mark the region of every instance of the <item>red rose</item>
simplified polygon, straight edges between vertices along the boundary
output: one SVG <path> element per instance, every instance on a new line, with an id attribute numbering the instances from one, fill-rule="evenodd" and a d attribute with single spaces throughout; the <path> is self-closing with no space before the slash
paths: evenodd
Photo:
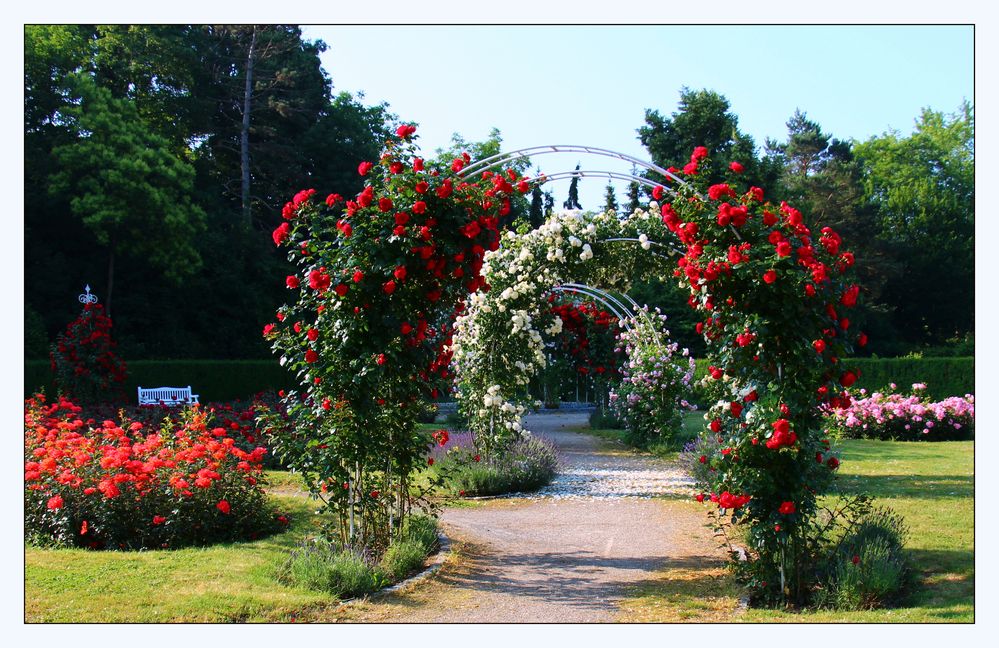
<path id="1" fill-rule="evenodd" d="M 378 200 L 378 207 L 381 212 L 387 212 L 393 208 L 393 204 L 390 198 L 383 197 Z"/>
<path id="2" fill-rule="evenodd" d="M 520 193 L 525 194 L 531 189 L 529 185 L 526 181 L 522 180 L 517 184 L 517 189 Z"/>
<path id="3" fill-rule="evenodd" d="M 429 466 L 433 466 L 435 461 L 432 457 L 427 459 L 429 460 L 427 461 L 428 465 Z"/>
<path id="4" fill-rule="evenodd" d="M 701 455 L 699 459 L 699 462 L 702 464 L 706 464 L 707 462 L 707 458 L 705 455 Z"/>
<path id="5" fill-rule="evenodd" d="M 310 288 L 311 288 L 319 292 L 323 292 L 328 289 L 331 284 L 331 277 L 323 271 L 324 267 L 319 269 L 310 271 L 308 278 Z"/>
<path id="6" fill-rule="evenodd" d="M 465 166 L 465 161 L 461 158 L 455 158 L 452 163 L 451 168 L 453 172 L 457 173 Z"/>
<path id="7" fill-rule="evenodd" d="M 860 563 L 860 558 L 858 555 L 854 555 L 851 560 L 854 565 L 856 565 Z"/>
<path id="8" fill-rule="evenodd" d="M 735 197 L 735 192 L 726 184 L 717 184 L 709 187 L 708 192 L 709 199 L 718 200 L 723 197 Z"/>
<path id="9" fill-rule="evenodd" d="M 777 278 L 777 273 L 772 269 L 764 273 L 763 278 L 764 282 L 768 284 L 773 284 Z"/>
<path id="10" fill-rule="evenodd" d="M 421 158 L 415 158 L 413 164 L 413 171 L 418 172 L 424 170 L 424 160 Z"/>
<path id="11" fill-rule="evenodd" d="M 823 339 L 818 339 L 813 341 L 812 345 L 817 353 L 822 354 L 826 348 L 826 344 Z"/>
<path id="12" fill-rule="evenodd" d="M 845 307 L 852 307 L 856 305 L 857 299 L 859 292 L 859 286 L 855 285 L 851 285 L 843 294 L 840 301 Z"/>
<path id="13" fill-rule="evenodd" d="M 383 290 L 386 294 L 391 295 L 394 291 L 396 289 L 396 285 L 394 281 L 390 280 L 383 284 Z"/>
<path id="14" fill-rule="evenodd" d="M 404 167 L 401 162 L 396 161 L 391 163 L 389 167 L 390 174 L 397 174 L 401 173 Z"/>
<path id="15" fill-rule="evenodd" d="M 228 515 L 230 513 L 231 507 L 227 500 L 223 499 L 217 503 L 216 508 L 224 514 Z"/>
<path id="16" fill-rule="evenodd" d="M 51 510 L 56 510 L 64 506 L 64 502 L 63 498 L 59 495 L 55 495 L 48 500 L 47 504 L 47 508 Z"/>
<path id="17" fill-rule="evenodd" d="M 777 243 L 776 248 L 776 252 L 777 256 L 783 258 L 791 255 L 791 243 L 785 240 Z"/>
<path id="18" fill-rule="evenodd" d="M 291 289 L 298 288 L 300 284 L 300 281 L 297 276 L 290 275 L 286 277 L 286 286 Z"/>
<path id="19" fill-rule="evenodd" d="M 380 365 L 380 366 L 385 364 L 386 360 L 386 358 L 385 354 L 379 354 L 376 358 L 376 364 Z"/>
<path id="20" fill-rule="evenodd" d="M 359 164 L 358 168 L 358 172 L 361 176 L 365 176 L 370 170 L 374 165 L 370 162 L 364 161 Z"/>
<path id="21" fill-rule="evenodd" d="M 335 289 L 336 294 L 342 297 L 346 295 L 349 291 L 349 287 L 345 284 L 340 283 Z"/>
<path id="22" fill-rule="evenodd" d="M 425 181 L 421 181 L 416 184 L 414 188 L 417 193 L 422 194 L 427 192 L 429 188 L 429 184 Z"/>
<path id="23" fill-rule="evenodd" d="M 427 204 L 423 201 L 417 201 L 413 204 L 412 209 L 413 213 L 417 214 L 421 214 L 425 213 L 427 209 Z"/>
<path id="24" fill-rule="evenodd" d="M 694 148 L 690 159 L 693 161 L 703 159 L 708 156 L 708 149 L 703 146 L 698 146 Z"/>
<path id="25" fill-rule="evenodd" d="M 835 457 L 830 457 L 826 462 L 826 464 L 830 469 L 835 470 L 839 467 L 840 461 Z"/>
<path id="26" fill-rule="evenodd" d="M 81 524 L 80 535 L 86 535 L 88 532 L 88 523 L 85 519 Z"/>
<path id="27" fill-rule="evenodd" d="M 363 272 L 359 270 L 357 270 L 353 275 L 353 282 L 358 283 L 363 280 L 364 276 Z"/>
<path id="28" fill-rule="evenodd" d="M 847 371 L 842 374 L 840 378 L 840 384 L 845 387 L 849 387 L 855 383 L 857 378 L 853 372 Z"/>
<path id="29" fill-rule="evenodd" d="M 311 349 L 307 349 L 305 353 L 305 359 L 307 363 L 315 363 L 318 359 L 318 355 L 315 350 Z"/>
<path id="30" fill-rule="evenodd" d="M 691 161 L 683 167 L 683 172 L 688 175 L 697 175 L 698 166 L 696 161 Z"/>
<path id="31" fill-rule="evenodd" d="M 327 196 L 326 201 L 327 206 L 332 207 L 339 202 L 343 202 L 343 198 L 340 194 L 334 193 Z"/>
<path id="32" fill-rule="evenodd" d="M 396 135 L 401 138 L 407 138 L 416 132 L 416 126 L 412 125 L 408 125 L 404 124 L 397 128 Z"/>
<path id="33" fill-rule="evenodd" d="M 744 169 L 743 165 L 736 161 L 732 161 L 729 165 L 729 169 L 735 173 L 739 174 L 743 173 Z"/>
<path id="34" fill-rule="evenodd" d="M 402 322 L 400 329 L 402 334 L 407 336 L 414 328 L 407 322 Z"/>
<path id="35" fill-rule="evenodd" d="M 716 433 L 720 432 L 721 428 L 721 423 L 720 419 L 713 419 L 710 424 L 710 428 L 712 432 Z"/>
<path id="36" fill-rule="evenodd" d="M 738 418 L 741 414 L 743 410 L 743 405 L 737 402 L 730 402 L 730 411 L 732 416 Z"/>
<path id="37" fill-rule="evenodd" d="M 319 333 L 317 329 L 313 328 L 309 328 L 306 334 L 308 339 L 311 341 L 315 341 L 318 339 Z"/>
<path id="38" fill-rule="evenodd" d="M 662 199 L 663 193 L 663 187 L 658 185 L 653 188 L 652 194 L 654 199 L 658 201 Z"/>
<path id="39" fill-rule="evenodd" d="M 766 227 L 770 227 L 777 223 L 777 216 L 769 211 L 764 211 L 763 222 Z"/>
<path id="40" fill-rule="evenodd" d="M 703 502 L 705 498 L 705 494 L 701 493 L 695 496 L 695 500 L 698 502 Z"/>
<path id="41" fill-rule="evenodd" d="M 393 274 L 398 281 L 404 280 L 407 274 L 406 266 L 401 265 L 396 267 L 396 268 L 393 272 Z"/>
<path id="42" fill-rule="evenodd" d="M 857 342 L 858 346 L 862 347 L 866 346 L 868 340 L 868 336 L 863 332 L 857 337 Z"/>
<path id="43" fill-rule="evenodd" d="M 272 238 L 276 246 L 279 246 L 288 239 L 290 231 L 289 223 L 284 222 L 274 230 L 272 234 Z"/>
<path id="44" fill-rule="evenodd" d="M 152 518 L 152 524 L 155 525 L 159 525 L 163 523 L 167 520 L 167 517 L 157 515 Z"/>
<path id="45" fill-rule="evenodd" d="M 796 512 L 796 508 L 794 503 L 790 501 L 785 501 L 780 505 L 778 512 L 784 515 L 792 514 Z"/>

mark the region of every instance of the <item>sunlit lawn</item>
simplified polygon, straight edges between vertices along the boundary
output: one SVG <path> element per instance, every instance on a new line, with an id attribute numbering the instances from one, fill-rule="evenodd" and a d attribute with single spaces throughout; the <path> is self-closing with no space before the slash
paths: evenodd
<path id="1" fill-rule="evenodd" d="M 336 602 L 330 596 L 281 584 L 274 576 L 291 548 L 314 526 L 313 503 L 301 497 L 276 497 L 277 504 L 290 515 L 292 524 L 285 532 L 257 541 L 176 550 L 125 552 L 25 548 L 25 621 L 30 622 L 164 622 L 287 621 L 302 609 L 328 606 Z"/>
<path id="2" fill-rule="evenodd" d="M 833 622 L 974 622 L 974 442 L 915 443 L 849 440 L 838 443 L 843 461 L 838 485 L 846 493 L 868 493 L 903 515 L 911 531 L 907 547 L 919 573 L 919 584 L 899 608 L 867 611 L 829 611 L 785 612 L 753 608 L 738 616 L 730 614 L 741 592 L 730 576 L 716 566 L 665 570 L 657 582 L 637 592 L 624 606 L 630 620 L 655 621 Z"/>

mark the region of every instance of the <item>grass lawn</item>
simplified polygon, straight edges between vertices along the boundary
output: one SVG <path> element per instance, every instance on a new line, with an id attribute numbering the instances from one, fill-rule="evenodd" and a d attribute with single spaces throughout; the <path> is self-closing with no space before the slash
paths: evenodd
<path id="1" fill-rule="evenodd" d="M 315 519 L 312 502 L 304 498 L 275 496 L 279 506 L 290 515 L 292 524 L 285 532 L 257 541 L 164 551 L 123 552 L 25 548 L 25 622 L 192 622 L 287 621 L 300 610 L 326 607 L 335 603 L 334 597 L 308 590 L 281 585 L 274 575 L 290 549 L 311 529 Z"/>
<path id="2" fill-rule="evenodd" d="M 728 615 L 741 592 L 730 575 L 716 565 L 666 569 L 656 583 L 637 591 L 623 606 L 630 621 L 834 622 L 909 623 L 974 622 L 974 442 L 951 442 L 929 443 L 846 440 L 838 443 L 843 462 L 838 486 L 847 492 L 866 492 L 903 515 L 911 531 L 907 547 L 919 574 L 919 586 L 898 609 L 847 612 L 822 610 L 797 613 L 753 608 L 735 617 Z"/>

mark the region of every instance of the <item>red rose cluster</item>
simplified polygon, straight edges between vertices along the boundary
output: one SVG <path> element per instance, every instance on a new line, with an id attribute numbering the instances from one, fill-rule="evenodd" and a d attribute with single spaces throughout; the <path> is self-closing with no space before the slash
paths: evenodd
<path id="1" fill-rule="evenodd" d="M 26 525 L 29 537 L 94 548 L 154 548 L 249 537 L 267 529 L 272 519 L 260 516 L 268 510 L 259 484 L 265 447 L 244 451 L 230 435 L 233 426 L 211 426 L 211 414 L 194 407 L 180 422 L 149 426 L 141 422 L 125 420 L 83 421 L 80 407 L 64 398 L 48 405 L 43 395 L 36 395 L 25 402 L 25 455 Z"/>

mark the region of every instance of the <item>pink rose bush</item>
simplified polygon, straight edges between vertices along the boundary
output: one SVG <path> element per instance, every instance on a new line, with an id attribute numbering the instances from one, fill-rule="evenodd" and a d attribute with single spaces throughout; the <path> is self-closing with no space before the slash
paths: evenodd
<path id="1" fill-rule="evenodd" d="M 837 410 L 828 410 L 826 418 L 830 436 L 845 438 L 858 438 L 911 441 L 936 441 L 969 440 L 974 438 L 975 400 L 973 395 L 953 396 L 937 402 L 932 402 L 921 394 L 925 391 L 925 384 L 915 383 L 910 394 L 896 393 L 892 387 L 868 394 L 862 388 L 858 393 L 860 398 L 853 399 L 849 407 Z"/>

